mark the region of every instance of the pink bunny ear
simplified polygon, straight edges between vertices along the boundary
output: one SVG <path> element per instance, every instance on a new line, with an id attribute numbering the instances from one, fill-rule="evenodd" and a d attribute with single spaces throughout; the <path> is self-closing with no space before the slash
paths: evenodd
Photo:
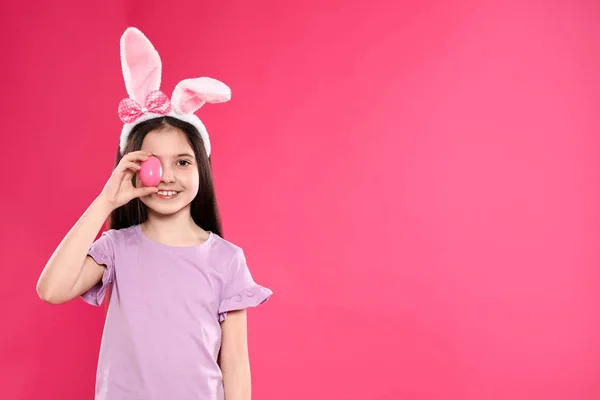
<path id="1" fill-rule="evenodd" d="M 206 103 L 222 103 L 231 100 L 231 91 L 229 87 L 223 83 L 215 79 L 206 77 L 201 77 L 182 80 L 176 86 L 173 92 L 171 100 L 174 110 L 180 113 L 187 114 L 192 114 L 200 108 Z"/>
<path id="2" fill-rule="evenodd" d="M 145 103 L 146 97 L 149 93 L 160 88 L 161 80 L 162 66 L 160 56 L 152 44 L 141 31 L 134 27 L 130 27 L 126 29 L 121 38 L 120 44 L 121 48 L 121 62 L 123 75 L 127 92 L 130 98 L 142 105 Z"/>

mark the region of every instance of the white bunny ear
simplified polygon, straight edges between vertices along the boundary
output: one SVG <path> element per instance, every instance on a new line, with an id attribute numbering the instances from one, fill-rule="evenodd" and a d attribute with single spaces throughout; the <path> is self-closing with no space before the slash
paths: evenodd
<path id="1" fill-rule="evenodd" d="M 160 88 L 161 80 L 162 66 L 160 56 L 152 44 L 141 31 L 134 27 L 130 27 L 126 29 L 121 38 L 120 45 L 120 51 L 122 70 L 128 96 L 142 106 L 145 102 L 146 96 L 151 92 Z"/>
<path id="2" fill-rule="evenodd" d="M 231 91 L 229 87 L 223 83 L 215 79 L 206 77 L 201 77 L 182 80 L 176 86 L 173 92 L 171 100 L 174 110 L 179 113 L 188 114 L 192 114 L 200 108 L 206 103 L 222 103 L 231 100 Z"/>

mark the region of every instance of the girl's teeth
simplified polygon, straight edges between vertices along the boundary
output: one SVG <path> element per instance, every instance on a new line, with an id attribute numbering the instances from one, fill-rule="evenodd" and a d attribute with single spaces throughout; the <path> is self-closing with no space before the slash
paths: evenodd
<path id="1" fill-rule="evenodd" d="M 170 191 L 159 191 L 158 194 L 164 196 L 172 196 L 176 194 L 178 192 Z"/>

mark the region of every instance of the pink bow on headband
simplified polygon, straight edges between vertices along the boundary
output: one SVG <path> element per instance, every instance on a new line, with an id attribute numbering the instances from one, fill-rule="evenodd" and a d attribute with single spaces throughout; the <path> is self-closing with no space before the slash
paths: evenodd
<path id="1" fill-rule="evenodd" d="M 137 102 L 130 98 L 125 98 L 119 103 L 118 112 L 120 119 L 125 123 L 131 123 L 138 119 L 144 112 L 149 112 L 162 115 L 167 115 L 171 110 L 171 104 L 169 98 L 162 92 L 158 90 L 150 92 L 146 98 L 144 109 Z"/>

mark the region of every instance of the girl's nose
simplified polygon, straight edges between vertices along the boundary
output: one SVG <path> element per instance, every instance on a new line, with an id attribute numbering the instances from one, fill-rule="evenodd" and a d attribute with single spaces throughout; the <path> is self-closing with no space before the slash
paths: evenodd
<path id="1" fill-rule="evenodd" d="M 165 183 L 173 183 L 176 181 L 176 177 L 175 176 L 170 169 L 163 171 L 162 181 Z"/>

